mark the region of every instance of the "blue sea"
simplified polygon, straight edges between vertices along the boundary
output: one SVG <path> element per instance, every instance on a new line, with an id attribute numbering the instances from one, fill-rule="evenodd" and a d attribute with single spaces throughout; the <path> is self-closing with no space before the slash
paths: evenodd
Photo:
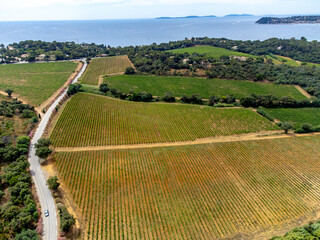
<path id="1" fill-rule="evenodd" d="M 7 44 L 24 40 L 65 41 L 74 41 L 77 43 L 94 43 L 115 46 L 143 45 L 173 41 L 193 37 L 223 37 L 236 40 L 264 40 L 272 37 L 283 38 L 300 38 L 303 36 L 310 40 L 320 40 L 320 24 L 303 24 L 281 25 L 260 25 L 254 23 L 261 17 L 220 17 L 217 18 L 177 19 L 146 19 L 124 20 L 99 20 L 77 21 L 36 21 L 14 22 L 0 22 L 0 43 Z"/>

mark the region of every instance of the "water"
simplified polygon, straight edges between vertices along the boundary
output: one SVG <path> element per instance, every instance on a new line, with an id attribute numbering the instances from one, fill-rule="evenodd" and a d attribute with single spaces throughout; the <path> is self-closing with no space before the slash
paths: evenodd
<path id="1" fill-rule="evenodd" d="M 320 24 L 304 24 L 282 25 L 259 25 L 254 23 L 260 17 L 229 17 L 227 18 L 176 19 L 164 20 L 149 19 L 127 20 L 102 20 L 80 21 L 39 21 L 17 22 L 0 22 L 0 43 L 7 44 L 24 40 L 65 41 L 70 41 L 103 44 L 115 46 L 143 45 L 173 41 L 193 37 L 223 37 L 238 40 L 264 40 L 272 37 L 285 38 L 290 38 L 294 37 L 299 39 L 303 36 L 310 40 L 320 40 Z"/>

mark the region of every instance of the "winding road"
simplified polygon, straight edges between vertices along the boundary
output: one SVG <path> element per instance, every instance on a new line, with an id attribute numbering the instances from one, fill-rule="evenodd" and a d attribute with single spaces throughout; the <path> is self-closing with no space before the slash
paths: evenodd
<path id="1" fill-rule="evenodd" d="M 31 142 L 29 150 L 29 155 L 28 159 L 30 163 L 30 170 L 36 189 L 37 194 L 40 202 L 42 211 L 43 227 L 43 240 L 57 240 L 58 235 L 57 216 L 56 212 L 55 203 L 51 193 L 46 184 L 46 180 L 43 173 L 39 162 L 39 158 L 35 154 L 35 149 L 34 145 L 42 136 L 47 125 L 51 115 L 53 111 L 60 101 L 66 94 L 68 90 L 65 90 L 61 96 L 57 99 L 47 111 L 43 117 L 39 125 Z M 72 83 L 77 82 L 84 72 L 87 66 L 85 59 L 83 59 L 84 64 L 76 77 Z M 49 210 L 49 216 L 47 217 L 44 216 L 44 211 Z"/>

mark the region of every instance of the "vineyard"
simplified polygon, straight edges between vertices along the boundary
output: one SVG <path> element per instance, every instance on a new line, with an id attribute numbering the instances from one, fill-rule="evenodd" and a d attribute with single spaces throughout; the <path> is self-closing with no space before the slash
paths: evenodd
<path id="1" fill-rule="evenodd" d="M 38 63 L 20 64 L 0 65 L 0 89 L 4 90 L 8 88 L 13 89 L 15 93 L 19 94 L 22 98 L 26 99 L 29 103 L 35 106 L 38 106 L 46 100 L 65 83 L 76 68 L 78 64 L 71 62 L 56 62 L 52 63 Z"/>
<path id="2" fill-rule="evenodd" d="M 279 120 L 283 122 L 286 121 L 293 123 L 295 127 L 299 128 L 302 124 L 306 123 L 310 123 L 314 126 L 319 126 L 320 124 L 320 109 L 318 108 L 275 108 L 273 109 L 265 109 L 270 115 Z"/>
<path id="3" fill-rule="evenodd" d="M 67 188 L 81 215 L 79 219 L 86 227 L 83 239 L 221 239 L 237 235 L 238 239 L 266 239 L 277 233 L 282 234 L 296 224 L 302 224 L 316 218 L 315 212 L 319 210 L 320 194 L 319 188 L 320 176 L 319 160 L 320 148 L 320 136 L 229 143 L 148 149 L 76 152 L 72 153 L 57 153 L 55 165 L 59 173 L 59 177 Z"/>
<path id="4" fill-rule="evenodd" d="M 79 93 L 68 102 L 57 122 L 50 137 L 55 147 L 73 147 L 136 144 L 166 142 L 185 141 L 208 137 L 274 130 L 280 129 L 278 127 L 259 115 L 250 110 L 241 108 L 231 109 L 219 109 L 206 106 L 200 106 L 177 104 L 153 103 L 138 103 L 119 100 L 102 96 L 84 93 Z"/>
<path id="5" fill-rule="evenodd" d="M 259 95 L 268 95 L 270 94 L 278 97 L 291 96 L 296 99 L 306 99 L 293 85 L 279 85 L 268 83 L 258 83 L 246 81 L 230 80 L 212 79 L 177 77 L 147 76 L 142 76 L 136 75 L 132 76 L 126 75 L 122 75 L 118 76 L 114 76 L 105 78 L 104 82 L 108 84 L 110 88 L 115 88 L 128 93 L 132 91 L 140 92 L 145 91 L 156 96 L 162 96 L 169 91 L 177 97 L 180 97 L 185 94 L 189 96 L 194 94 L 198 94 L 203 98 L 208 98 L 213 95 L 218 96 L 234 95 L 238 99 L 249 96 L 253 93 Z"/>
<path id="6" fill-rule="evenodd" d="M 180 48 L 182 49 L 171 50 L 171 52 L 176 53 L 185 53 L 194 54 L 192 53 L 204 54 L 209 57 L 213 57 L 218 60 L 223 56 L 228 56 L 232 57 L 234 56 L 250 58 L 256 58 L 260 56 L 258 56 L 252 55 L 240 52 L 238 52 L 230 50 L 224 48 L 208 46 L 196 46 L 198 47 Z"/>
<path id="7" fill-rule="evenodd" d="M 131 67 L 132 65 L 128 57 L 126 56 L 118 56 L 114 57 L 98 58 L 92 60 L 88 67 L 88 68 L 85 73 L 81 82 L 85 84 L 96 85 L 98 85 L 99 81 L 99 78 L 103 76 L 104 75 L 110 74 L 123 73 L 126 69 L 127 67 Z"/>

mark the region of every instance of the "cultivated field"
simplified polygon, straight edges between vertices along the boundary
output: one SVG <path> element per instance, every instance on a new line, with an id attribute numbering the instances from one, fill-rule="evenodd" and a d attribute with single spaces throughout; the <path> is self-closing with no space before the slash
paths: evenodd
<path id="1" fill-rule="evenodd" d="M 128 150 L 93 151 L 70 153 L 59 153 L 55 155 L 56 160 L 55 165 L 59 173 L 59 177 L 67 188 L 80 213 L 78 220 L 85 225 L 84 239 L 222 239 L 237 235 L 237 239 L 264 239 L 284 232 L 297 225 L 301 225 L 316 217 L 316 213 L 319 209 L 320 195 L 319 183 L 320 179 L 320 136 L 242 142 L 222 143 L 207 145 Z"/>
<path id="2" fill-rule="evenodd" d="M 0 89 L 3 91 L 8 88 L 12 89 L 24 99 L 34 106 L 38 106 L 47 99 L 65 83 L 76 68 L 78 64 L 71 62 L 56 62 L 52 63 L 38 63 L 20 64 L 0 65 Z"/>
<path id="3" fill-rule="evenodd" d="M 140 92 L 145 91 L 157 96 L 163 96 L 166 92 L 170 92 L 177 97 L 180 97 L 185 94 L 188 95 L 197 94 L 204 98 L 208 98 L 212 95 L 217 96 L 233 95 L 239 99 L 243 97 L 249 96 L 254 93 L 258 95 L 266 95 L 271 94 L 278 97 L 291 96 L 296 99 L 306 99 L 293 85 L 279 85 L 268 83 L 259 83 L 244 81 L 232 80 L 210 79 L 196 78 L 174 77 L 149 76 L 133 75 L 134 76 L 126 75 L 122 75 L 120 76 L 114 76 L 105 78 L 104 82 L 108 84 L 110 88 L 115 88 L 128 93 L 131 91 Z"/>
<path id="4" fill-rule="evenodd" d="M 195 53 L 204 54 L 208 56 L 209 57 L 213 57 L 217 59 L 219 59 L 223 56 L 228 56 L 232 57 L 235 56 L 251 58 L 256 58 L 259 56 L 256 56 L 239 52 L 234 51 L 222 48 L 209 46 L 198 46 L 196 47 L 183 48 L 181 49 L 171 50 L 171 52 L 176 53 L 187 53 L 191 54 Z"/>
<path id="5" fill-rule="evenodd" d="M 217 109 L 206 106 L 199 106 L 179 104 L 151 103 L 138 103 L 119 100 L 97 95 L 83 93 L 79 93 L 68 102 L 62 114 L 58 120 L 50 137 L 55 147 L 72 147 L 95 146 L 151 143 L 166 142 L 185 141 L 208 137 L 228 135 L 271 130 L 277 130 L 278 127 L 259 115 L 248 109 Z"/>
<path id="6" fill-rule="evenodd" d="M 304 123 L 309 123 L 313 125 L 314 126 L 319 126 L 320 124 L 320 109 L 318 108 L 276 108 L 274 109 L 265 109 L 265 112 L 266 111 L 276 119 L 280 120 L 281 121 L 288 121 L 294 124 L 294 126 L 298 128 Z"/>
<path id="7" fill-rule="evenodd" d="M 104 75 L 111 74 L 123 73 L 126 69 L 128 67 L 132 66 L 131 62 L 127 56 L 118 56 L 114 57 L 98 58 L 92 60 L 87 69 L 81 81 L 81 82 L 85 84 L 98 85 L 99 81 L 99 78 Z"/>

